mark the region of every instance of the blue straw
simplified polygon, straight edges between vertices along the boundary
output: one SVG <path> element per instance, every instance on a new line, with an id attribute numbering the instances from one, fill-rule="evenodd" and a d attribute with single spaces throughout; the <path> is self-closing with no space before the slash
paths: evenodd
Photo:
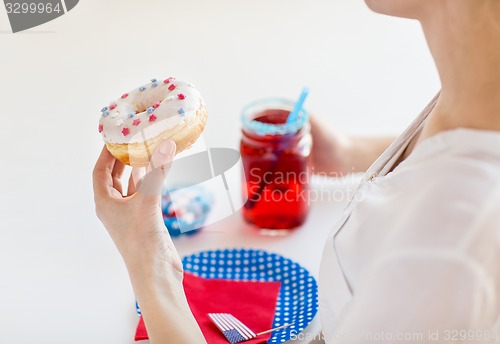
<path id="1" fill-rule="evenodd" d="M 298 118 L 298 116 L 308 95 L 309 91 L 308 87 L 304 87 L 297 102 L 296 103 L 294 108 L 287 118 L 286 124 L 291 124 L 296 122 Z"/>

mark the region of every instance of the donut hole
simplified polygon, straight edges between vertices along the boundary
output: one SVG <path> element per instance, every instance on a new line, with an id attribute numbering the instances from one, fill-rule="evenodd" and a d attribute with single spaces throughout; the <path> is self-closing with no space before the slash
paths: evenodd
<path id="1" fill-rule="evenodd" d="M 158 103 L 163 102 L 168 95 L 169 91 L 167 87 L 163 87 L 161 84 L 156 87 L 150 87 L 143 91 L 136 92 L 132 97 L 128 97 L 123 100 L 123 111 L 141 113 L 147 111 L 147 109 Z"/>

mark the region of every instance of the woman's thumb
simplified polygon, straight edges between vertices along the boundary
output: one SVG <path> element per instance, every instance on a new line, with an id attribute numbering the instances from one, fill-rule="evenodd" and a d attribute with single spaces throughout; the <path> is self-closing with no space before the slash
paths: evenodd
<path id="1" fill-rule="evenodd" d="M 174 141 L 166 139 L 160 143 L 153 153 L 150 162 L 150 166 L 138 190 L 138 193 L 149 196 L 157 196 L 161 195 L 162 188 L 167 174 L 170 168 L 171 164 L 176 152 L 176 146 Z"/>

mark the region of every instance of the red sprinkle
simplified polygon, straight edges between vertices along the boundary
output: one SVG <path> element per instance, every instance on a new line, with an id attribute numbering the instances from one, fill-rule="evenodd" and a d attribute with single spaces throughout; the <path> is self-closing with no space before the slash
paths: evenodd
<path id="1" fill-rule="evenodd" d="M 124 99 L 128 97 L 128 93 L 126 93 L 122 95 L 121 98 Z"/>
<path id="2" fill-rule="evenodd" d="M 130 130 L 126 127 L 124 127 L 121 132 L 122 132 L 123 136 L 127 136 L 130 132 Z"/>
<path id="3" fill-rule="evenodd" d="M 157 118 L 153 113 L 150 117 L 149 115 L 149 122 L 154 122 Z"/>
<path id="4" fill-rule="evenodd" d="M 166 84 L 170 83 L 174 80 L 176 80 L 172 77 L 170 77 L 168 78 L 163 81 L 165 85 Z"/>
<path id="5" fill-rule="evenodd" d="M 181 93 L 177 95 L 178 97 L 178 99 L 183 100 L 186 98 L 184 94 Z"/>
<path id="6" fill-rule="evenodd" d="M 117 105 L 115 102 L 113 105 L 112 103 L 109 107 L 109 110 L 112 110 L 116 108 L 117 106 Z"/>
<path id="7" fill-rule="evenodd" d="M 173 91 L 176 87 L 176 85 L 172 83 L 168 88 L 168 90 Z"/>
<path id="8" fill-rule="evenodd" d="M 157 108 L 160 106 L 160 102 L 158 102 L 154 104 L 153 107 L 154 108 L 156 109 Z"/>
<path id="9" fill-rule="evenodd" d="M 101 123 L 98 128 L 100 134 L 103 130 L 103 126 Z"/>
<path id="10" fill-rule="evenodd" d="M 141 123 L 140 119 L 136 119 L 133 121 L 133 125 L 135 126 L 137 126 Z"/>

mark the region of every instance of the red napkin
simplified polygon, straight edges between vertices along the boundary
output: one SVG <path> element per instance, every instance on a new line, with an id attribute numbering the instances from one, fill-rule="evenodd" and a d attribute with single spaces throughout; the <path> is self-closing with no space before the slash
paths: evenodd
<path id="1" fill-rule="evenodd" d="M 271 329 L 275 313 L 276 304 L 281 284 L 280 282 L 258 282 L 234 281 L 219 279 L 209 279 L 201 278 L 185 272 L 183 284 L 187 299 L 192 312 L 201 329 L 208 344 L 225 344 L 229 342 L 208 317 L 206 313 L 231 313 L 256 333 Z M 141 316 L 136 332 L 135 341 L 148 339 L 145 325 Z M 264 343 L 268 341 L 272 334 L 270 333 L 245 342 L 249 344 Z"/>

